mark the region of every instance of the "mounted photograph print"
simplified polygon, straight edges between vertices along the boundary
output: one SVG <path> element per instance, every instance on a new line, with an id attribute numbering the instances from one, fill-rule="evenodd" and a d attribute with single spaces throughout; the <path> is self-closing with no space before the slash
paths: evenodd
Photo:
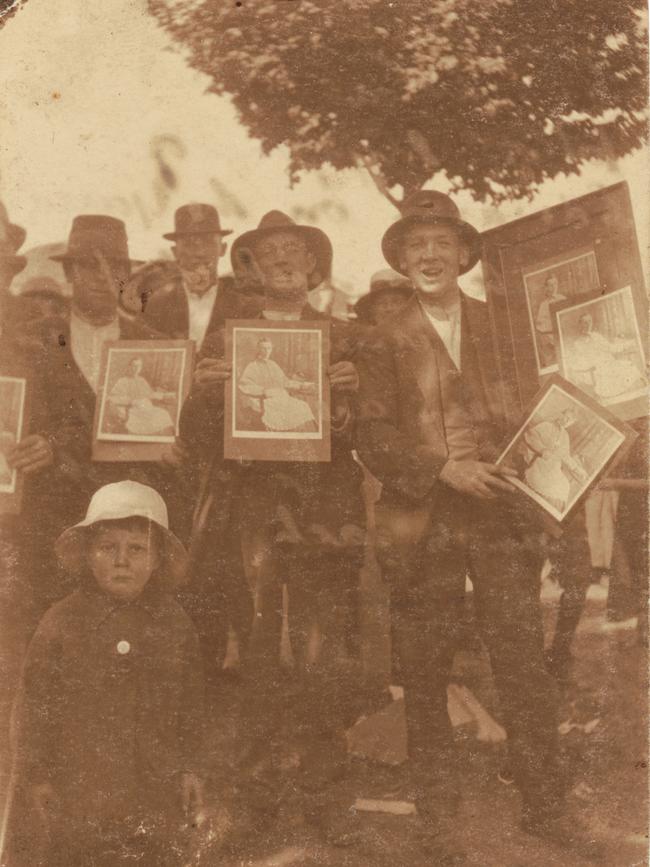
<path id="1" fill-rule="evenodd" d="M 557 309 L 630 287 L 641 335 L 647 332 L 647 301 L 635 225 L 627 182 L 622 182 L 564 202 L 499 226 L 482 233 L 482 265 L 485 289 L 507 403 L 506 411 L 511 424 L 515 423 L 548 376 L 560 372 L 560 347 L 555 316 Z"/>
<path id="2" fill-rule="evenodd" d="M 597 290 L 599 285 L 595 253 L 590 250 L 579 255 L 541 267 L 535 265 L 532 270 L 523 272 L 527 304 L 538 372 L 542 374 L 558 371 L 558 358 L 553 313 L 554 305 L 583 294 Z"/>
<path id="3" fill-rule="evenodd" d="M 554 375 L 541 390 L 525 419 L 498 459 L 497 464 L 513 468 L 518 475 L 507 479 L 558 522 L 563 521 L 598 480 L 624 445 L 628 445 L 635 435 L 631 429 L 559 375 Z"/>
<path id="4" fill-rule="evenodd" d="M 226 353 L 232 364 L 232 377 L 226 387 L 224 457 L 234 459 L 288 461 L 330 461 L 330 409 L 329 382 L 326 376 L 329 356 L 329 324 L 320 322 L 264 322 L 256 320 L 229 320 L 226 324 Z"/>
<path id="5" fill-rule="evenodd" d="M 21 504 L 23 476 L 9 465 L 7 456 L 10 451 L 23 437 L 26 431 L 26 407 L 27 385 L 26 379 L 1 375 L 0 380 L 0 513 L 19 513 Z"/>
<path id="6" fill-rule="evenodd" d="M 96 404 L 93 455 L 94 460 L 120 461 L 125 460 L 158 460 L 171 448 L 177 436 L 181 407 L 191 385 L 193 341 L 165 341 L 126 341 L 108 342 L 104 347 L 98 394 Z"/>
<path id="7" fill-rule="evenodd" d="M 596 296 L 577 304 L 563 304 L 555 308 L 561 370 L 563 376 L 619 417 L 626 420 L 642 417 L 647 411 L 648 380 L 644 347 L 631 289 L 629 286 L 607 294 Z"/>

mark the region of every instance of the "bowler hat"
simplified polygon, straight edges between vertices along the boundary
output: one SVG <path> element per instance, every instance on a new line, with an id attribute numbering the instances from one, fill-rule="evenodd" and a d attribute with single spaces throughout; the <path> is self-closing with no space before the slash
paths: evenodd
<path id="1" fill-rule="evenodd" d="M 83 536 L 91 526 L 100 522 L 125 520 L 131 518 L 143 518 L 156 524 L 160 529 L 163 540 L 163 567 L 165 573 L 162 577 L 173 582 L 177 586 L 183 583 L 186 576 L 187 554 L 183 545 L 169 529 L 167 507 L 159 493 L 149 486 L 130 480 L 126 480 L 103 486 L 95 492 L 91 499 L 84 519 L 61 533 L 55 544 L 55 551 L 62 565 L 71 572 L 76 573 L 83 569 L 85 548 L 83 544 Z"/>
<path id="2" fill-rule="evenodd" d="M 232 229 L 222 229 L 217 209 L 210 204 L 192 203 L 181 206 L 175 212 L 174 219 L 175 231 L 163 235 L 164 239 L 174 240 L 179 237 L 200 234 L 217 234 L 224 236 L 232 233 Z"/>
<path id="3" fill-rule="evenodd" d="M 316 266 L 314 270 L 309 276 L 309 288 L 314 289 L 330 275 L 333 255 L 332 245 L 327 235 L 318 228 L 297 223 L 287 215 L 278 210 L 272 210 L 263 216 L 257 228 L 244 233 L 233 242 L 231 250 L 231 262 L 235 274 L 248 270 L 253 258 L 253 247 L 264 237 L 277 231 L 292 231 L 301 236 L 316 259 Z"/>
<path id="4" fill-rule="evenodd" d="M 371 276 L 369 292 L 359 298 L 354 306 L 354 311 L 360 320 L 368 319 L 370 315 L 370 309 L 374 301 L 385 293 L 396 293 L 401 295 L 406 299 L 414 292 L 410 280 L 401 274 L 391 269 L 382 269 Z"/>
<path id="5" fill-rule="evenodd" d="M 97 253 L 101 254 L 108 260 L 129 262 L 133 264 L 141 264 L 136 260 L 131 260 L 129 256 L 128 243 L 125 224 L 119 219 L 103 215 L 79 215 L 74 218 L 68 240 L 67 248 L 63 253 L 50 256 L 54 261 L 63 262 L 84 259 L 92 259 Z"/>
<path id="6" fill-rule="evenodd" d="M 403 202 L 401 209 L 401 218 L 391 225 L 385 233 L 382 240 L 382 251 L 387 262 L 399 273 L 405 274 L 400 261 L 400 252 L 405 231 L 415 224 L 443 224 L 450 225 L 457 229 L 463 242 L 467 245 L 469 253 L 469 263 L 460 269 L 461 275 L 470 270 L 480 258 L 481 250 L 481 240 L 479 232 L 472 226 L 461 219 L 459 210 L 450 197 L 437 191 L 421 190 L 414 193 Z"/>
<path id="7" fill-rule="evenodd" d="M 26 257 L 21 255 L 17 255 L 17 252 L 24 242 L 26 235 L 25 228 L 9 222 L 8 216 L 5 207 L 0 202 L 0 260 L 13 271 L 14 274 L 18 273 L 24 269 L 27 263 Z"/>

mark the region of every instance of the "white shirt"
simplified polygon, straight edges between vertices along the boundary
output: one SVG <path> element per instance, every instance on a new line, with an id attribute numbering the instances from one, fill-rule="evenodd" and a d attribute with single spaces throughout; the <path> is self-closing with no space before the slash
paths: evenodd
<path id="1" fill-rule="evenodd" d="M 70 321 L 71 349 L 74 360 L 94 392 L 97 392 L 99 380 L 102 351 L 103 346 L 106 341 L 119 340 L 120 334 L 119 321 L 117 317 L 111 322 L 105 325 L 96 326 L 88 322 L 72 312 Z"/>
<path id="2" fill-rule="evenodd" d="M 194 340 L 198 349 L 200 349 L 205 336 L 211 318 L 214 305 L 216 301 L 218 290 L 216 283 L 201 295 L 189 292 L 186 287 L 184 287 L 188 305 L 189 321 L 189 339 Z"/>
<path id="3" fill-rule="evenodd" d="M 442 307 L 422 305 L 422 309 L 440 337 L 456 367 L 460 370 L 461 364 L 461 316 L 460 301 L 446 309 Z"/>
<path id="4" fill-rule="evenodd" d="M 270 310 L 264 310 L 262 313 L 263 318 L 272 321 L 300 321 L 301 312 L 286 312 Z"/>

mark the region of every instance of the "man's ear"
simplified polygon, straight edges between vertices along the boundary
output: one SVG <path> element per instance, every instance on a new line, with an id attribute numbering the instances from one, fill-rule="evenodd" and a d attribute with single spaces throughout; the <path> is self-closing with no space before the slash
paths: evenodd
<path id="1" fill-rule="evenodd" d="M 470 258 L 469 248 L 465 244 L 461 244 L 459 255 L 459 260 L 460 264 L 464 269 L 469 264 Z"/>
<path id="2" fill-rule="evenodd" d="M 179 249 L 177 247 L 174 243 L 171 247 L 171 251 L 175 259 L 177 260 L 178 258 L 177 250 Z"/>
<path id="3" fill-rule="evenodd" d="M 307 251 L 307 260 L 309 264 L 309 273 L 311 276 L 316 269 L 317 265 L 317 261 L 316 256 L 312 251 Z"/>
<path id="4" fill-rule="evenodd" d="M 220 237 L 219 241 L 218 254 L 218 258 L 222 258 L 226 254 L 228 247 L 228 243 L 224 241 Z"/>

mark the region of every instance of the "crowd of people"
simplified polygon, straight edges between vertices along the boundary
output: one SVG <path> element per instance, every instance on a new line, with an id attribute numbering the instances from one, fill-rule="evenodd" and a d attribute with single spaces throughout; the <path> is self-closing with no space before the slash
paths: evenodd
<path id="1" fill-rule="evenodd" d="M 3 450 L 5 463 L 25 478 L 20 513 L 2 515 L 2 552 L 8 567 L 3 591 L 5 657 L 13 659 L 15 701 L 11 721 L 14 759 L 4 856 L 7 865 L 182 864 L 183 834 L 211 804 L 229 801 L 228 816 L 210 838 L 214 847 L 269 829 L 288 800 L 333 845 L 355 845 L 364 828 L 336 788 L 348 765 L 346 731 L 364 709 L 359 650 L 359 587 L 369 507 L 374 509 L 376 553 L 389 592 L 393 654 L 405 694 L 410 784 L 421 827 L 421 844 L 436 865 L 466 864 L 457 817 L 462 794 L 446 700 L 452 664 L 466 625 L 464 597 L 467 576 L 472 581 L 477 630 L 488 652 L 508 740 L 509 770 L 521 795 L 523 830 L 595 859 L 599 842 L 564 805 L 571 781 L 559 759 L 558 696 L 570 673 L 570 647 L 592 575 L 582 511 L 572 519 L 561 539 L 545 546 L 541 526 L 517 505 L 507 468 L 494 463 L 509 431 L 487 305 L 462 293 L 457 280 L 481 259 L 481 236 L 446 194 L 422 190 L 408 199 L 380 243 L 386 263 L 344 322 L 309 306 L 309 293 L 331 275 L 333 248 L 325 232 L 274 210 L 231 244 L 232 275 L 220 275 L 229 233 L 211 204 L 187 204 L 176 210 L 170 262 L 133 263 L 123 222 L 110 216 L 77 215 L 60 260 L 72 294 L 64 297 L 43 278 L 13 296 L 10 285 L 23 266 L 24 232 L 6 221 L 0 245 L 0 281 L 3 315 L 0 374 L 28 380 L 29 430 Z M 331 461 L 237 461 L 224 459 L 224 394 L 233 372 L 224 338 L 226 320 L 330 322 Z M 198 356 L 172 452 L 160 461 L 93 461 L 93 427 L 103 348 L 108 340 L 193 339 Z M 253 402 L 278 401 L 278 390 L 296 387 L 275 413 L 309 427 L 315 416 L 303 396 L 314 384 L 288 375 L 270 357 L 270 344 L 261 339 L 241 390 Z M 232 747 L 238 758 L 234 780 L 205 768 L 206 719 L 216 718 L 225 686 L 239 695 Z M 165 431 L 173 427 L 167 411 L 150 403 L 159 393 L 142 376 L 142 360 L 136 357 L 108 398 L 130 431 L 138 422 L 130 403 L 145 398 Z M 545 651 L 540 602 L 540 573 L 549 556 L 565 587 L 553 645 Z M 647 500 L 639 486 L 619 494 L 628 522 L 622 551 L 647 549 Z M 637 601 L 630 614 L 643 613 L 644 553 L 628 557 Z M 643 477 L 642 444 L 629 474 Z"/>

